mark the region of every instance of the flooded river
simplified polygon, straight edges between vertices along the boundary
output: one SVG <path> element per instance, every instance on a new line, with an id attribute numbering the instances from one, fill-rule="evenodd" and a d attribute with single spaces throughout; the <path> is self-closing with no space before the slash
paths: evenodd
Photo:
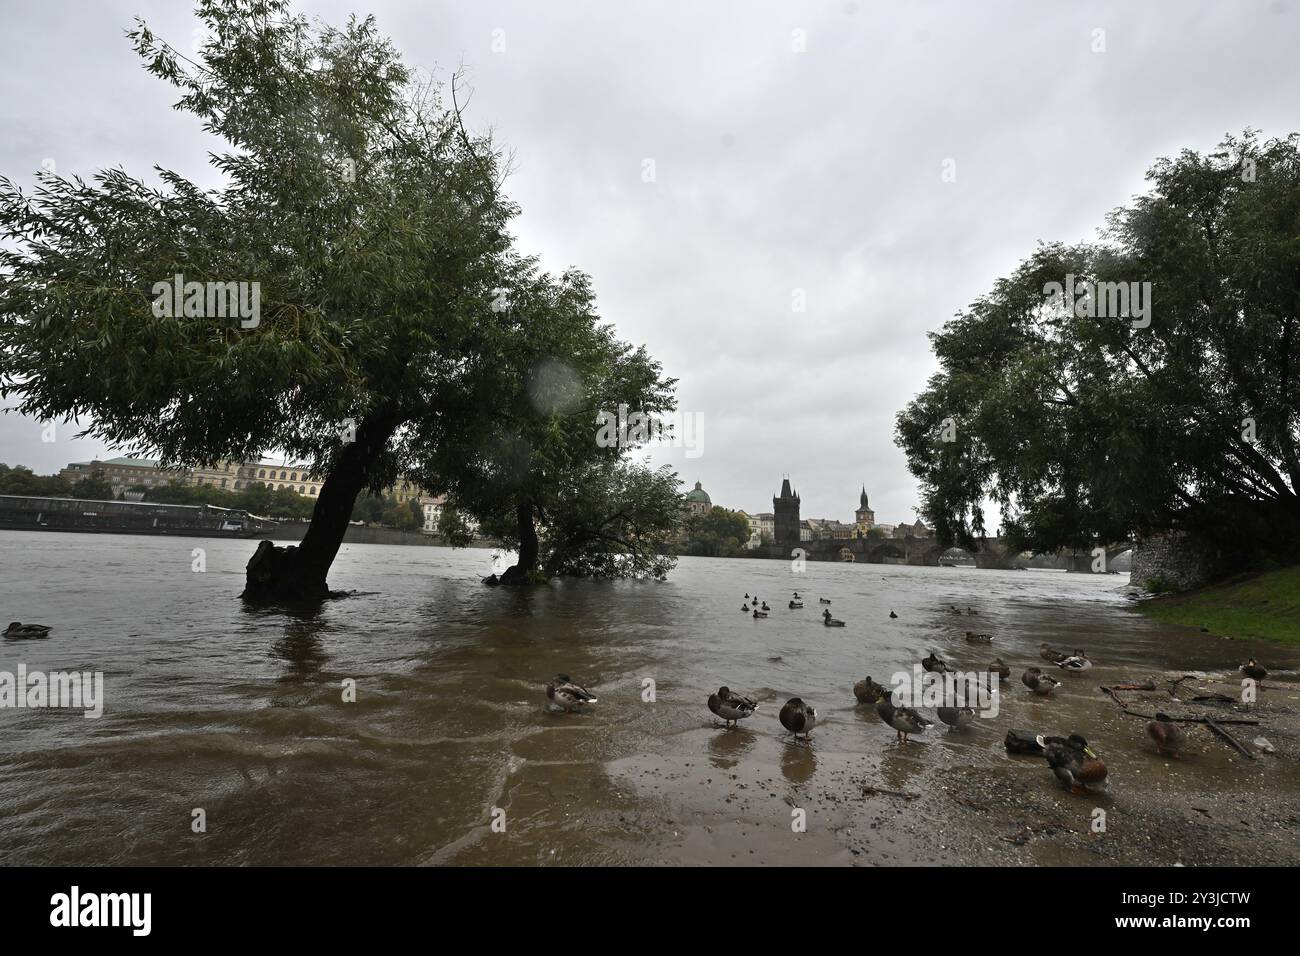
<path id="1" fill-rule="evenodd" d="M 1248 655 L 1294 670 L 1297 653 L 1154 624 L 1133 611 L 1118 576 L 811 563 L 798 574 L 786 562 L 682 559 L 666 583 L 561 582 L 531 590 L 491 589 L 478 583 L 493 561 L 487 550 L 345 545 L 330 577 L 332 587 L 363 592 L 306 616 L 246 609 L 237 599 L 253 541 L 3 531 L 0 535 L 0 618 L 53 625 L 45 641 L 0 642 L 0 671 L 101 671 L 105 698 L 100 720 L 69 710 L 0 709 L 0 864 L 443 864 L 1092 862 L 1088 854 L 1043 843 L 1000 843 L 996 786 L 1009 786 L 1061 814 L 1062 826 L 1087 829 L 1089 803 L 1056 789 L 1042 759 L 1008 758 L 1001 743 L 1008 728 L 1084 733 L 1107 758 L 1117 808 L 1190 788 L 1229 800 L 1237 787 L 1300 793 L 1295 760 L 1243 762 L 1207 738 L 1183 762 L 1162 761 L 1096 685 L 1171 671 L 1231 672 Z M 856 708 L 851 685 L 867 673 L 882 681 L 931 652 L 971 669 L 1000 654 L 1014 669 L 998 716 L 959 736 L 933 731 L 902 749 L 870 708 Z M 988 787 L 961 840 L 927 815 L 947 810 L 863 793 L 864 786 L 924 796 L 961 774 L 978 774 Z M 1035 699 L 1018 682 L 1041 642 L 1088 651 L 1098 665 L 1086 675 L 1067 676 L 1059 698 Z M 546 713 L 543 684 L 561 670 L 600 699 L 589 715 Z M 759 698 L 761 710 L 737 729 L 724 731 L 704 703 L 720 683 Z M 776 720 L 782 702 L 796 694 L 818 709 L 821 719 L 809 743 L 793 742 Z M 741 613 L 746 591 L 773 605 L 765 621 Z M 821 627 L 819 597 L 828 597 L 844 629 Z M 995 634 L 992 650 L 965 642 L 967 628 Z M 785 607 L 793 588 L 808 599 L 803 611 Z M 792 809 L 805 811 L 804 830 L 792 827 Z"/>

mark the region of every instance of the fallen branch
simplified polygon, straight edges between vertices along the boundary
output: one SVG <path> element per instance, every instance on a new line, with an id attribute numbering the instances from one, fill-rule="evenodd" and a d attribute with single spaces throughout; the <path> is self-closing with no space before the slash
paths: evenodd
<path id="1" fill-rule="evenodd" d="M 919 798 L 920 794 L 912 793 L 869 786 L 863 787 L 863 796 L 885 795 L 897 797 L 907 800 L 914 800 Z"/>
<path id="2" fill-rule="evenodd" d="M 1256 719 L 1217 718 L 1213 719 L 1202 717 L 1170 717 L 1170 722 L 1176 723 L 1211 724 L 1257 725 L 1261 722 Z M 1120 697 L 1109 687 L 1100 685 L 1099 689 L 1112 698 L 1120 707 L 1124 714 L 1148 720 L 1155 720 L 1155 714 L 1145 714 L 1130 709 Z"/>
<path id="3" fill-rule="evenodd" d="M 1153 681 L 1148 681 L 1144 682 L 1128 682 L 1115 684 L 1113 689 L 1131 691 L 1155 691 L 1156 687 Z"/>
<path id="4" fill-rule="evenodd" d="M 1215 722 L 1209 719 L 1205 719 L 1204 722 L 1214 733 L 1244 756 L 1250 759 L 1255 759 L 1255 754 L 1249 750 Z"/>

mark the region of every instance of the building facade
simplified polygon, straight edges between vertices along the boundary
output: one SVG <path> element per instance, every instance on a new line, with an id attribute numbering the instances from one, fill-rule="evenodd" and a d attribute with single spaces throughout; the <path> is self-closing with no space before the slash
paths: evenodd
<path id="1" fill-rule="evenodd" d="M 70 463 L 58 473 L 70 484 L 99 472 L 110 482 L 116 496 L 137 485 L 152 488 L 164 486 L 171 482 L 185 480 L 185 472 L 179 469 L 162 469 L 157 461 L 125 457 L 119 457 L 103 461 L 96 459 L 89 462 Z"/>

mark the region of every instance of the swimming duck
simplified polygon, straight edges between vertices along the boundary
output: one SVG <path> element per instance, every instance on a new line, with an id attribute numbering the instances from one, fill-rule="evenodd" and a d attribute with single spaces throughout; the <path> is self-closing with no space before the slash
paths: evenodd
<path id="1" fill-rule="evenodd" d="M 965 637 L 968 642 L 977 643 L 991 643 L 994 635 L 986 633 L 977 633 L 966 630 Z"/>
<path id="2" fill-rule="evenodd" d="M 582 687 L 574 683 L 568 675 L 562 673 L 556 675 L 546 686 L 546 696 L 557 707 L 565 711 L 580 712 L 585 705 L 597 703 L 597 698 L 591 695 Z"/>
<path id="3" fill-rule="evenodd" d="M 862 680 L 854 683 L 853 692 L 858 702 L 862 704 L 873 704 L 884 698 L 889 696 L 890 692 L 886 687 L 873 681 L 872 677 L 868 676 Z"/>
<path id="4" fill-rule="evenodd" d="M 755 619 L 764 618 L 768 617 L 768 613 L 757 608 L 755 608 L 752 615 Z"/>
<path id="5" fill-rule="evenodd" d="M 892 619 L 897 619 L 898 615 L 891 609 L 889 616 Z"/>
<path id="6" fill-rule="evenodd" d="M 1059 668 L 1066 671 L 1079 672 L 1086 670 L 1092 667 L 1093 663 L 1083 651 L 1076 649 L 1072 655 L 1067 656 L 1060 660 L 1055 662 Z"/>
<path id="7" fill-rule="evenodd" d="M 1087 740 L 1077 733 L 1072 733 L 1064 742 L 1054 738 L 1037 737 L 1038 742 L 1044 749 L 1044 755 L 1058 780 L 1075 794 L 1082 794 L 1103 787 L 1107 774 L 1105 763 L 1089 748 Z"/>
<path id="8" fill-rule="evenodd" d="M 788 700 L 779 713 L 779 720 L 785 728 L 797 737 L 801 734 L 807 736 L 815 725 L 817 717 L 815 709 L 806 705 L 801 699 L 796 697 Z"/>
<path id="9" fill-rule="evenodd" d="M 1004 681 L 1009 679 L 1011 672 L 1010 668 L 1002 661 L 1000 657 L 995 657 L 989 666 L 989 672 L 998 674 L 999 678 Z"/>
<path id="10" fill-rule="evenodd" d="M 1038 694 L 1050 697 L 1051 692 L 1059 685 L 1059 681 L 1041 672 L 1037 667 L 1026 670 L 1022 677 L 1022 681 L 1026 687 Z"/>
<path id="11" fill-rule="evenodd" d="M 1178 759 L 1184 737 L 1182 730 L 1163 713 L 1157 712 L 1154 720 L 1148 723 L 1146 727 L 1147 734 L 1154 741 L 1158 754 L 1167 754 Z"/>
<path id="12" fill-rule="evenodd" d="M 3 633 L 4 637 L 10 639 L 37 639 L 46 637 L 52 628 L 48 626 L 36 624 L 24 624 L 16 621 L 10 623 Z"/>
<path id="13" fill-rule="evenodd" d="M 789 603 L 789 609 L 799 609 L 804 607 L 804 603 L 800 600 L 792 599 Z"/>
<path id="14" fill-rule="evenodd" d="M 1243 675 L 1252 679 L 1262 686 L 1262 682 L 1266 678 L 1268 671 L 1262 666 L 1258 664 L 1254 658 L 1252 658 L 1240 667 L 1240 671 Z"/>
<path id="15" fill-rule="evenodd" d="M 933 724 L 924 718 L 914 709 L 906 707 L 894 707 L 891 697 L 887 696 L 876 704 L 876 708 L 881 720 L 897 731 L 897 740 L 902 743 L 906 743 L 909 734 L 922 733 Z"/>
<path id="16" fill-rule="evenodd" d="M 929 656 L 921 661 L 922 666 L 927 672 L 940 673 L 940 674 L 948 672 L 949 668 L 945 662 L 938 658 L 933 651 Z"/>
<path id="17" fill-rule="evenodd" d="M 1044 660 L 1055 664 L 1065 659 L 1068 655 L 1054 651 L 1046 642 L 1040 643 L 1040 657 Z"/>
<path id="18" fill-rule="evenodd" d="M 744 600 L 748 601 L 750 597 L 750 596 L 747 591 L 744 596 Z"/>
<path id="19" fill-rule="evenodd" d="M 823 622 L 826 627 L 844 627 L 845 623 L 841 620 L 833 618 L 829 610 L 825 610 L 823 613 Z"/>
<path id="20" fill-rule="evenodd" d="M 766 601 L 763 601 L 761 605 L 761 610 L 766 612 L 771 610 L 768 605 Z"/>
<path id="21" fill-rule="evenodd" d="M 978 612 L 972 608 L 968 606 L 965 613 L 969 616 L 977 616 Z"/>
<path id="22" fill-rule="evenodd" d="M 708 709 L 716 715 L 723 718 L 725 723 L 734 724 L 752 715 L 758 707 L 758 703 L 751 698 L 734 693 L 727 686 L 721 686 L 716 693 L 710 695 L 707 702 Z"/>
<path id="23" fill-rule="evenodd" d="M 803 600 L 796 589 L 794 592 L 793 590 L 793 598 L 796 600 Z"/>
<path id="24" fill-rule="evenodd" d="M 823 598 L 819 598 L 819 603 L 828 605 L 832 603 L 831 600 Z"/>
<path id="25" fill-rule="evenodd" d="M 743 604 L 742 607 L 742 612 L 749 613 L 750 609 L 748 604 Z"/>
<path id="26" fill-rule="evenodd" d="M 959 615 L 962 613 L 961 610 L 950 604 L 949 613 Z"/>
<path id="27" fill-rule="evenodd" d="M 940 720 L 952 730 L 960 730 L 972 723 L 975 718 L 975 713 L 972 707 L 941 706 L 936 709 Z"/>

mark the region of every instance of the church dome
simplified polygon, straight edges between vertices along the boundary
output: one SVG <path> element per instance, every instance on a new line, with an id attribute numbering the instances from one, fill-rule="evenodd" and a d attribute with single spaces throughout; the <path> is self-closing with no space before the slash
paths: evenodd
<path id="1" fill-rule="evenodd" d="M 686 498 L 689 501 L 705 503 L 711 504 L 711 499 L 707 492 L 703 491 L 701 482 L 697 481 L 693 490 L 687 493 Z"/>

